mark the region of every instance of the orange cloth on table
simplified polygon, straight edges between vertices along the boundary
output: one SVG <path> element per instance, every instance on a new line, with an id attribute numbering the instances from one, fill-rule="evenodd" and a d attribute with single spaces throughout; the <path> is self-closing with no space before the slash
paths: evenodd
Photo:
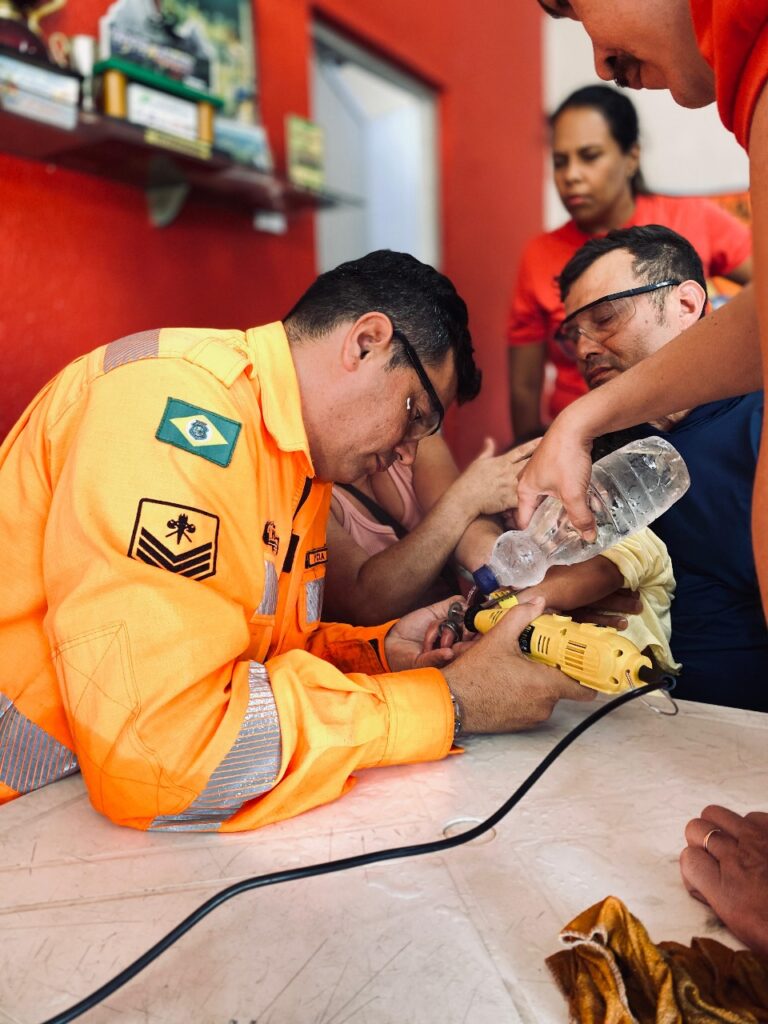
<path id="1" fill-rule="evenodd" d="M 102 347 L 69 365 L 37 396 L 0 449 L 0 535 L 5 553 L 0 600 L 0 804 L 80 768 L 95 808 L 119 824 L 141 828 L 230 831 L 254 828 L 333 800 L 350 788 L 357 768 L 440 758 L 451 749 L 454 716 L 447 685 L 436 669 L 390 674 L 383 653 L 389 626 L 362 628 L 320 623 L 331 485 L 314 480 L 296 376 L 282 323 L 246 331 L 168 330 L 146 332 Z"/>
<path id="2" fill-rule="evenodd" d="M 546 342 L 548 358 L 556 368 L 557 376 L 548 411 L 552 417 L 585 392 L 586 387 L 574 361 L 568 358 L 554 339 L 554 334 L 564 316 L 556 279 L 567 262 L 590 237 L 571 220 L 557 229 L 537 236 L 528 243 L 523 253 L 509 316 L 507 339 L 510 346 Z M 637 196 L 634 213 L 623 227 L 658 223 L 671 228 L 689 240 L 700 256 L 707 276 L 721 276 L 731 271 L 751 255 L 751 235 L 748 227 L 712 202 L 698 197 L 671 197 L 659 195 Z"/>
<path id="3" fill-rule="evenodd" d="M 561 931 L 561 940 L 570 947 L 551 956 L 546 962 L 569 1003 L 570 1020 L 582 1024 L 754 1024 L 768 1021 L 768 961 L 748 951 L 735 951 L 714 940 L 703 938 L 694 939 L 690 948 L 675 942 L 653 943 L 641 922 L 616 897 L 608 897 L 576 917 Z"/>
<path id="4" fill-rule="evenodd" d="M 752 119 L 757 102 L 768 77 L 768 6 L 764 0 L 690 0 L 692 16 L 700 52 L 714 70 L 717 105 L 722 122 L 734 134 L 741 145 L 747 150 Z"/>

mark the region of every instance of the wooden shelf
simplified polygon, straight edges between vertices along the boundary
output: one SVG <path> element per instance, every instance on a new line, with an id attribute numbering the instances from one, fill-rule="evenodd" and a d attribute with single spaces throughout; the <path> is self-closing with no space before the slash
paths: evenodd
<path id="1" fill-rule="evenodd" d="M 142 128 L 119 119 L 80 112 L 75 129 L 69 130 L 0 110 L 0 150 L 10 154 L 125 183 L 145 190 L 151 198 L 152 193 L 177 189 L 183 194 L 178 209 L 188 194 L 246 208 L 252 213 L 263 210 L 286 214 L 303 209 L 317 209 L 350 204 L 359 205 L 360 200 L 348 196 L 299 188 L 284 178 L 234 162 L 224 153 L 214 150 L 205 158 L 147 141 Z M 154 223 L 169 223 L 171 219 L 159 220 L 153 216 Z"/>

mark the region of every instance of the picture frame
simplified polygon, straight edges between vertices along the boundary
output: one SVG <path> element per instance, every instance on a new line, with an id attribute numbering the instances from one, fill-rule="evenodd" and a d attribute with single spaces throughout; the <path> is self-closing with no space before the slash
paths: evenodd
<path id="1" fill-rule="evenodd" d="M 102 60 L 117 58 L 158 73 L 191 88 L 211 93 L 222 101 L 222 115 L 253 123 L 257 118 L 257 77 L 252 10 L 250 0 L 115 0 L 100 21 L 100 56 Z"/>

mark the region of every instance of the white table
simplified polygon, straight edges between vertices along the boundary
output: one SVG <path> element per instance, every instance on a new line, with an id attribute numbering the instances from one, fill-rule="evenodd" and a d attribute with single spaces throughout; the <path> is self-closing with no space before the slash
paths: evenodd
<path id="1" fill-rule="evenodd" d="M 609 894 L 617 895 L 644 922 L 655 940 L 707 935 L 738 946 L 707 909 L 686 895 L 676 865 L 684 824 L 708 802 L 720 802 L 741 812 L 766 806 L 768 789 L 768 715 L 683 703 L 677 718 L 661 718 L 635 702 L 604 719 L 571 747 L 489 838 L 446 852 L 263 889 L 237 897 L 215 911 L 128 985 L 81 1019 L 90 1022 L 155 1022 L 207 1024 L 431 1024 L 566 1024 L 566 1008 L 543 962 L 558 947 L 557 934 L 572 916 Z M 250 875 L 439 837 L 452 818 L 483 818 L 497 807 L 566 730 L 592 709 L 562 704 L 548 725 L 530 734 L 473 739 L 464 754 L 439 763 L 363 772 L 356 790 L 335 804 L 252 834 L 144 834 L 114 826 L 91 810 L 79 775 L 50 786 L 0 809 L 0 1022 L 39 1022 L 77 1002 L 125 966 L 217 890 Z"/>

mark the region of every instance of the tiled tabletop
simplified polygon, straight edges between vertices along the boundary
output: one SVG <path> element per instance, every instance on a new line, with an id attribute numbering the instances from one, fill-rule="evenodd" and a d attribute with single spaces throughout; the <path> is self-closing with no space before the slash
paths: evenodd
<path id="1" fill-rule="evenodd" d="M 677 861 L 685 822 L 711 801 L 745 812 L 768 804 L 768 715 L 684 703 L 674 719 L 657 716 L 636 701 L 607 717 L 576 742 L 488 837 L 441 854 L 401 860 L 248 892 L 221 906 L 119 992 L 80 1019 L 91 1023 L 302 1024 L 566 1024 L 565 1004 L 549 976 L 543 959 L 558 948 L 557 933 L 575 914 L 611 893 L 621 898 L 656 940 L 708 935 L 738 946 L 707 909 L 687 896 L 679 880 Z M 68 1007 L 109 979 L 219 889 L 252 875 L 440 837 L 454 819 L 482 819 L 495 810 L 562 735 L 592 709 L 562 703 L 548 725 L 529 734 L 470 739 L 465 753 L 439 763 L 362 772 L 356 789 L 335 804 L 254 833 L 231 835 L 141 833 L 114 826 L 91 810 L 79 775 L 22 798 L 0 810 L 0 1022 L 38 1022 Z"/>

